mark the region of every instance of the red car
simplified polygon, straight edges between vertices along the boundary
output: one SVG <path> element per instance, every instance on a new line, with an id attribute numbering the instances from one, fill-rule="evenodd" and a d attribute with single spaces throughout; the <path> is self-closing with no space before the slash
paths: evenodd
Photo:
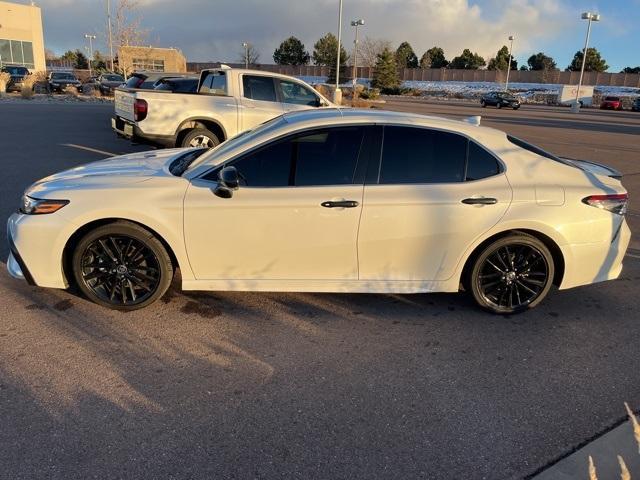
<path id="1" fill-rule="evenodd" d="M 621 110 L 622 108 L 622 103 L 620 97 L 610 96 L 606 96 L 608 97 L 605 97 L 600 106 L 601 109 L 606 109 Z"/>

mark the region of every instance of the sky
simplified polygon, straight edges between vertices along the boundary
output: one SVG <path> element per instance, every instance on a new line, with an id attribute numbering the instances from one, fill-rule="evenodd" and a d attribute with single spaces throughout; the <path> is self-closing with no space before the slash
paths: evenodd
<path id="1" fill-rule="evenodd" d="M 597 47 L 610 66 L 609 72 L 617 72 L 626 66 L 640 66 L 640 0 L 344 0 L 343 27 L 343 44 L 349 51 L 353 44 L 354 32 L 349 20 L 360 18 L 366 20 L 360 34 L 390 41 L 395 47 L 402 41 L 409 41 L 419 58 L 426 49 L 435 45 L 442 46 L 448 59 L 460 54 L 463 48 L 469 48 L 489 60 L 502 45 L 508 44 L 507 36 L 514 35 L 514 56 L 522 65 L 531 54 L 542 51 L 554 58 L 562 70 L 568 65 L 576 51 L 582 49 L 588 23 L 579 18 L 582 11 L 600 12 L 602 20 L 593 24 L 590 46 Z M 311 53 L 316 40 L 328 32 L 338 33 L 338 0 L 138 0 L 137 13 L 143 28 L 148 30 L 148 44 L 181 49 L 189 61 L 240 61 L 243 41 L 251 42 L 260 54 L 260 63 L 272 63 L 273 51 L 283 39 L 293 35 L 301 39 Z M 59 54 L 68 49 L 84 48 L 84 33 L 90 33 L 98 35 L 95 48 L 106 53 L 106 0 L 36 0 L 42 11 L 46 47 Z M 113 12 L 118 0 L 111 0 Z"/>

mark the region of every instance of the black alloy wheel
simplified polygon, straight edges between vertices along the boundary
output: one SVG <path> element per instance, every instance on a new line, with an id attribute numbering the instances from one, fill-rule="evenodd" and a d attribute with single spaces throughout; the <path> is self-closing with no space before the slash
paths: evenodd
<path id="1" fill-rule="evenodd" d="M 171 261 L 162 243 L 149 232 L 137 225 L 124 222 L 119 222 L 101 227 L 88 233 L 78 244 L 73 256 L 73 273 L 79 289 L 92 301 L 103 306 L 120 310 L 133 310 L 149 305 L 162 296 L 170 284 L 173 273 Z"/>
<path id="2" fill-rule="evenodd" d="M 470 285 L 472 294 L 479 305 L 495 313 L 505 314 L 520 312 L 533 307 L 540 303 L 550 290 L 555 273 L 553 258 L 547 247 L 537 238 L 524 234 L 514 234 L 499 240 L 486 247 L 476 260 L 471 274 Z"/>

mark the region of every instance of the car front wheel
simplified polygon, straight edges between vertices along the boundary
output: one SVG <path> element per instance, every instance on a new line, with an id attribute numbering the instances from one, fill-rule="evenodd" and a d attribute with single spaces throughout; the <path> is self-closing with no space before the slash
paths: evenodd
<path id="1" fill-rule="evenodd" d="M 534 307 L 544 299 L 552 286 L 555 270 L 553 258 L 546 245 L 533 236 L 522 233 L 517 233 L 497 240 L 484 248 L 475 259 L 468 282 L 471 293 L 478 305 L 494 313 L 501 314 L 518 313 Z"/>
<path id="2" fill-rule="evenodd" d="M 87 298 L 95 303 L 112 309 L 128 311 L 142 308 L 158 300 L 167 291 L 173 276 L 173 265 L 167 251 L 159 239 L 141 226 L 128 222 L 117 222 L 99 227 L 87 233 L 76 245 L 72 258 L 72 270 L 76 285 Z"/>

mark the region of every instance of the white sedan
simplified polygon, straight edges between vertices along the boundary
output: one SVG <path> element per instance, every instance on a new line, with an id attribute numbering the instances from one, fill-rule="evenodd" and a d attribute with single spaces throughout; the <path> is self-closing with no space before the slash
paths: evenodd
<path id="1" fill-rule="evenodd" d="M 26 189 L 20 211 L 8 219 L 10 254 L 7 267 L 12 275 L 42 287 L 63 288 L 75 286 L 95 304 L 128 311 L 149 305 L 165 293 L 178 267 L 184 290 L 416 293 L 468 291 L 481 307 L 497 313 L 521 312 L 540 303 L 554 284 L 562 289 L 618 278 L 631 234 L 624 217 L 628 198 L 616 171 L 593 163 L 563 160 L 499 131 L 464 122 L 400 113 L 331 109 L 285 114 L 210 150 L 178 149 L 126 155 L 88 164 L 48 177 Z"/>

